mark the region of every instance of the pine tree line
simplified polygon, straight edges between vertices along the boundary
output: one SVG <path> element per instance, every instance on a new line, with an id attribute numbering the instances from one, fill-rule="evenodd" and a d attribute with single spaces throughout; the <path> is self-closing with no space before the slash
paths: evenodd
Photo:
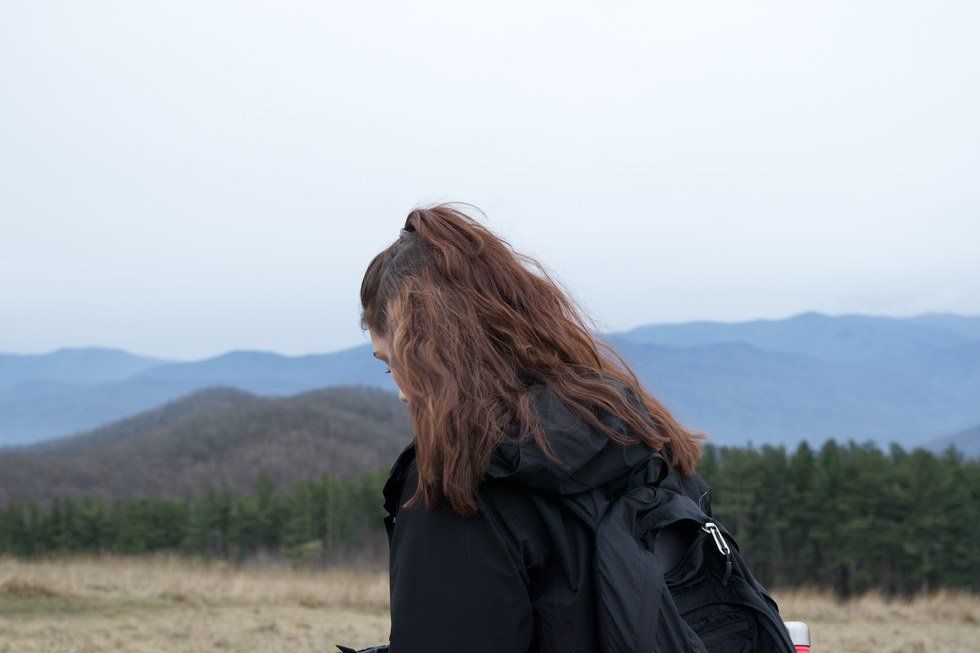
<path id="1" fill-rule="evenodd" d="M 738 448 L 707 447 L 699 471 L 712 487 L 713 513 L 731 530 L 754 572 L 767 587 L 810 586 L 834 589 L 841 597 L 877 588 L 892 596 L 949 587 L 980 591 L 980 463 L 949 449 L 940 456 L 920 449 L 909 452 L 894 444 L 887 452 L 874 446 L 828 441 L 817 452 L 805 443 L 789 454 L 784 447 Z"/>
<path id="2" fill-rule="evenodd" d="M 96 498 L 53 500 L 46 505 L 10 502 L 0 513 L 0 552 L 24 556 L 52 553 L 85 552 L 110 552 L 135 554 L 166 550 L 198 555 L 240 559 L 261 552 L 309 552 L 312 543 L 326 550 L 361 544 L 367 534 L 382 537 L 379 497 L 384 478 L 382 473 L 366 473 L 354 480 L 342 480 L 326 474 L 317 481 L 302 480 L 287 490 L 276 489 L 269 474 L 259 473 L 252 493 L 232 492 L 226 488 L 210 490 L 195 500 L 171 500 L 149 499 L 109 502 Z"/>
<path id="3" fill-rule="evenodd" d="M 804 443 L 791 452 L 782 447 L 707 447 L 699 471 L 712 487 L 713 515 L 731 530 L 755 574 L 770 587 L 811 586 L 832 589 L 844 596 L 876 588 L 895 595 L 947 587 L 980 591 L 980 464 L 951 450 L 939 456 L 923 450 L 906 451 L 895 445 L 885 452 L 873 446 L 829 441 L 817 451 Z M 260 474 L 251 494 L 215 489 L 193 500 L 105 501 L 97 498 L 9 504 L 0 510 L 0 552 L 24 556 L 71 552 L 143 553 L 164 550 L 238 560 L 265 551 L 304 558 L 311 553 L 366 546 L 384 554 L 380 488 L 386 475 L 378 471 L 349 481 L 329 476 L 277 490 L 268 474 Z"/>

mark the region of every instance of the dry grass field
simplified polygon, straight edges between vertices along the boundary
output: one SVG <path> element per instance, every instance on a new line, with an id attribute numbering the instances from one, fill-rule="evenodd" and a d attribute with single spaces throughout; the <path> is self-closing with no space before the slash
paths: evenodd
<path id="1" fill-rule="evenodd" d="M 142 558 L 107 557 L 56 559 L 29 562 L 0 557 L 0 653 L 128 651 L 149 653 L 213 651 L 308 652 L 332 651 L 334 642 L 363 646 L 383 642 L 387 634 L 387 584 L 383 574 L 368 572 L 294 570 L 268 564 L 242 567 L 164 557 Z M 889 602 L 873 595 L 843 604 L 825 595 L 796 591 L 776 593 L 785 619 L 803 619 L 812 625 L 815 653 L 950 653 L 980 650 L 980 597 L 939 593 L 910 602 Z"/>

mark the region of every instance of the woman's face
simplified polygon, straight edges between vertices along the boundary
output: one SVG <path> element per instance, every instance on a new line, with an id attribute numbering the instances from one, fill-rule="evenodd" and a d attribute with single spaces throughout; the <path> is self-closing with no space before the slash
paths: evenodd
<path id="1" fill-rule="evenodd" d="M 392 365 L 390 361 L 390 338 L 378 336 L 374 331 L 369 329 L 370 336 L 373 347 L 373 353 L 375 357 L 387 364 L 394 381 L 399 388 L 399 398 L 403 403 L 408 403 L 407 398 L 401 390 L 398 380 L 398 371 Z"/>

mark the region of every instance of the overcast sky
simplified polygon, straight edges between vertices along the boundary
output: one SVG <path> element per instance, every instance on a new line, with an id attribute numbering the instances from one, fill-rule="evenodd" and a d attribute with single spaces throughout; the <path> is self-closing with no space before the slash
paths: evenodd
<path id="1" fill-rule="evenodd" d="M 633 3 L 459 2 L 102 2 L 1 2 L 0 23 L 0 352 L 39 352 L 65 346 L 102 345 L 169 357 L 197 358 L 243 347 L 297 353 L 335 350 L 367 341 L 357 326 L 359 282 L 369 258 L 395 238 L 408 210 L 419 203 L 453 199 L 484 207 L 491 227 L 555 272 L 605 329 L 620 329 L 651 322 L 781 317 L 808 310 L 904 315 L 931 310 L 980 314 L 980 40 L 977 2 L 639 2 Z"/>

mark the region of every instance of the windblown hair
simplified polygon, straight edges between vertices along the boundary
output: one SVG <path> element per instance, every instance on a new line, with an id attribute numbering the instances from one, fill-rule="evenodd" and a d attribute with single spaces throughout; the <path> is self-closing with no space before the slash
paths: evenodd
<path id="1" fill-rule="evenodd" d="M 621 355 L 591 332 L 585 314 L 537 260 L 521 254 L 455 205 L 444 204 L 411 211 L 397 240 L 371 260 L 361 284 L 361 327 L 391 340 L 390 363 L 398 372 L 399 385 L 408 402 L 414 428 L 419 484 L 406 506 L 422 501 L 433 508 L 444 496 L 459 515 L 471 515 L 477 511 L 476 493 L 498 445 L 510 437 L 532 438 L 545 454 L 554 457 L 534 412 L 529 386 L 541 383 L 572 411 L 608 437 L 623 444 L 645 444 L 686 476 L 694 472 L 704 436 L 685 429 L 642 385 Z M 600 421 L 596 408 L 608 411 L 627 424 L 626 434 L 614 431 Z M 610 381 L 617 381 L 637 396 L 643 406 L 633 402 Z"/>

